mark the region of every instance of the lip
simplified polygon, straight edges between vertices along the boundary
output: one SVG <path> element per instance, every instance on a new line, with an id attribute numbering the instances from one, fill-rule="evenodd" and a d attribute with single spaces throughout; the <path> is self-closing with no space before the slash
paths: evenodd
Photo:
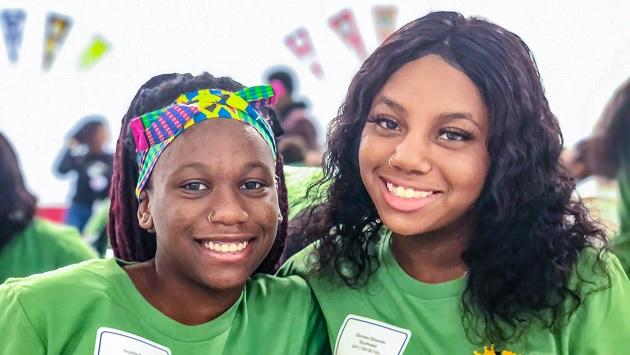
<path id="1" fill-rule="evenodd" d="M 242 263 L 250 257 L 253 251 L 253 248 L 257 241 L 257 238 L 251 236 L 241 235 L 231 235 L 223 234 L 197 238 L 194 239 L 195 244 L 204 257 L 208 258 L 210 262 L 217 264 L 235 264 Z M 248 241 L 247 246 L 242 250 L 235 252 L 221 252 L 210 250 L 202 244 L 209 241 L 215 242 L 236 243 Z"/>
<path id="2" fill-rule="evenodd" d="M 400 179 L 380 177 L 379 180 L 379 184 L 383 198 L 389 207 L 400 212 L 416 212 L 435 200 L 442 192 L 440 191 L 403 182 Z M 386 185 L 387 181 L 398 186 L 403 186 L 415 189 L 421 191 L 429 191 L 434 193 L 424 198 L 403 198 L 396 196 L 389 192 Z"/>

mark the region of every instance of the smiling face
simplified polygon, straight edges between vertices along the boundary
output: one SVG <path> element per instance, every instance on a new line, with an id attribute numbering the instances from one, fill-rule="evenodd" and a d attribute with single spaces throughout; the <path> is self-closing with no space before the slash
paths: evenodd
<path id="1" fill-rule="evenodd" d="M 254 128 L 237 121 L 216 119 L 203 122 L 186 131 L 172 142 L 160 157 L 151 176 L 150 186 L 143 195 L 138 212 L 138 217 L 143 228 L 156 230 L 157 248 L 155 261 L 158 274 L 168 275 L 217 291 L 242 288 L 247 279 L 266 257 L 275 239 L 280 211 L 275 183 L 275 164 L 269 147 Z M 145 213 L 150 213 L 151 218 L 147 220 Z"/>
<path id="2" fill-rule="evenodd" d="M 437 231 L 458 225 L 471 209 L 480 194 L 488 171 L 489 159 L 486 144 L 488 133 L 488 119 L 484 102 L 474 83 L 462 72 L 452 67 L 438 55 L 428 55 L 408 63 L 392 75 L 374 99 L 362 134 L 359 151 L 359 161 L 362 180 L 379 213 L 381 220 L 397 235 L 409 236 Z"/>

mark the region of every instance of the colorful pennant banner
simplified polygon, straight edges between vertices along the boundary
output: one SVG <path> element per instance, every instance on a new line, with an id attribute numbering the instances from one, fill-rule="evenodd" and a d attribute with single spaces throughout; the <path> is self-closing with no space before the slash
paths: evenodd
<path id="1" fill-rule="evenodd" d="M 91 67 L 97 63 L 102 57 L 106 53 L 110 50 L 111 46 L 109 42 L 105 38 L 100 35 L 96 35 L 91 41 L 88 45 L 83 51 L 80 58 L 80 65 L 79 63 L 81 69 L 87 69 Z"/>
<path id="2" fill-rule="evenodd" d="M 390 6 L 376 6 L 372 9 L 372 13 L 377 36 L 379 43 L 381 43 L 395 31 L 396 27 L 397 7 L 392 5 Z"/>
<path id="3" fill-rule="evenodd" d="M 43 64 L 42 66 L 44 70 L 49 70 L 51 67 L 64 41 L 68 34 L 73 21 L 70 17 L 54 13 L 49 13 L 46 21 L 45 34 L 44 53 Z"/>
<path id="4" fill-rule="evenodd" d="M 22 41 L 24 24 L 26 17 L 25 11 L 21 9 L 6 9 L 1 12 L 0 17 L 2 24 L 4 35 L 5 44 L 10 62 L 17 63 L 19 50 Z"/>
<path id="5" fill-rule="evenodd" d="M 350 9 L 344 9 L 331 17 L 328 22 L 331 29 L 339 35 L 345 44 L 356 52 L 360 60 L 364 60 L 367 56 L 367 52 L 353 14 Z"/>
<path id="6" fill-rule="evenodd" d="M 317 59 L 316 53 L 314 47 L 307 30 L 304 28 L 299 28 L 285 37 L 285 44 L 296 57 L 308 65 L 311 72 L 318 78 L 323 78 L 323 70 Z"/>

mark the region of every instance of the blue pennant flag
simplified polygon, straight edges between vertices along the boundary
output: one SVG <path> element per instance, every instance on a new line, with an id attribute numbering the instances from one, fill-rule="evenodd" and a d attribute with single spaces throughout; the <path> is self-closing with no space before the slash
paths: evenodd
<path id="1" fill-rule="evenodd" d="M 26 18 L 26 14 L 24 10 L 18 9 L 8 9 L 2 11 L 0 15 L 4 34 L 5 44 L 7 49 L 9 60 L 13 63 L 17 62 L 19 49 L 22 39 L 24 22 Z"/>

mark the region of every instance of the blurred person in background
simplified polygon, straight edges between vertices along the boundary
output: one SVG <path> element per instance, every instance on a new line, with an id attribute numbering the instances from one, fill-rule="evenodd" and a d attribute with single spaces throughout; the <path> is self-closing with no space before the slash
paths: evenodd
<path id="1" fill-rule="evenodd" d="M 287 106 L 293 103 L 293 95 L 295 87 L 295 73 L 289 67 L 279 66 L 268 69 L 268 74 L 265 75 L 265 80 L 274 90 L 276 94 L 277 100 L 273 105 L 273 108 L 278 112 L 282 111 Z"/>
<path id="2" fill-rule="evenodd" d="M 279 98 L 274 107 L 284 132 L 283 136 L 279 143 L 279 149 L 284 160 L 287 165 L 306 166 L 321 166 L 322 153 L 319 143 L 317 129 L 314 120 L 309 116 L 307 104 L 303 101 L 296 101 L 293 96 L 296 86 L 295 75 L 290 68 L 280 67 L 271 70 L 266 77 L 266 81 L 273 87 Z"/>
<path id="3" fill-rule="evenodd" d="M 104 118 L 100 116 L 87 116 L 79 129 L 72 135 L 63 151 L 63 156 L 57 167 L 57 171 L 63 175 L 74 171 L 77 175 L 74 195 L 71 203 L 66 213 L 65 223 L 75 227 L 81 232 L 92 214 L 94 202 L 107 198 L 112 174 L 113 155 L 103 150 L 109 139 L 109 133 Z"/>
<path id="4" fill-rule="evenodd" d="M 60 267 L 97 257 L 94 253 L 81 239 L 77 231 L 73 228 L 53 223 L 34 217 L 36 208 L 36 197 L 26 189 L 16 154 L 5 136 L 0 133 L 0 284 L 10 277 L 21 277 L 56 269 Z"/>
<path id="5" fill-rule="evenodd" d="M 590 136 L 582 140 L 574 147 L 566 152 L 563 157 L 563 162 L 577 181 L 584 181 L 590 177 L 596 177 L 605 178 L 604 191 L 611 181 L 616 179 L 618 192 L 618 200 L 616 205 L 618 214 L 618 229 L 612 243 L 612 249 L 618 257 L 626 271 L 630 276 L 630 78 L 617 89 L 607 104 L 601 117 Z M 605 195 L 601 200 L 606 200 Z"/>

